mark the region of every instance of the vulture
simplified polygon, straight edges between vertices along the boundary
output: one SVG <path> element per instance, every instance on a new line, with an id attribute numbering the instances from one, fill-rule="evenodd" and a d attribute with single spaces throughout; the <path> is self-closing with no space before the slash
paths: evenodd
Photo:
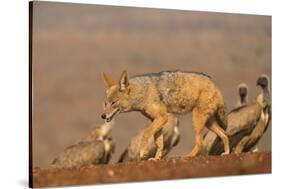
<path id="1" fill-rule="evenodd" d="M 95 127 L 91 130 L 90 134 L 86 138 L 75 144 L 68 147 L 51 163 L 51 167 L 56 168 L 70 168 L 98 164 L 107 164 L 109 161 L 113 153 L 115 148 L 115 144 L 113 142 L 111 137 L 107 137 L 112 129 L 112 122 Z"/>
<path id="2" fill-rule="evenodd" d="M 243 83 L 242 83 L 238 85 L 238 89 L 239 99 L 237 103 L 236 104 L 235 108 L 237 108 L 241 106 L 249 104 L 248 103 L 248 88 L 247 84 Z"/>
<path id="3" fill-rule="evenodd" d="M 250 151 L 255 146 L 266 131 L 271 120 L 271 100 L 269 88 L 269 77 L 263 73 L 257 80 L 257 86 L 261 87 L 261 92 L 256 98 L 254 102 L 247 104 L 242 104 L 234 109 L 228 113 L 227 118 L 227 124 L 226 133 L 229 137 L 230 145 L 231 152 L 238 153 Z M 200 154 L 211 155 L 219 155 L 223 153 L 223 145 L 219 138 L 215 134 L 210 131 L 204 136 L 204 141 L 203 143 L 204 149 Z M 240 101 L 242 101 L 240 90 L 239 91 Z"/>
<path id="4" fill-rule="evenodd" d="M 153 135 L 148 141 L 144 141 L 143 142 L 142 137 L 144 134 L 145 130 L 142 130 L 131 140 L 128 146 L 125 150 L 120 157 L 118 162 L 136 161 L 152 159 L 155 157 L 157 149 L 156 150 L 155 138 Z M 179 121 L 177 117 L 175 115 L 169 114 L 167 123 L 163 126 L 161 133 L 163 137 L 163 145 L 164 143 L 163 149 L 161 153 L 161 157 L 165 157 L 170 151 L 173 147 L 177 145 L 180 139 L 179 128 Z M 144 145 L 145 147 L 149 153 L 145 156 L 141 157 L 140 150 Z"/>
<path id="5" fill-rule="evenodd" d="M 264 74 L 259 77 L 257 81 L 257 85 L 261 87 L 262 91 L 260 95 L 259 96 L 258 94 L 257 101 L 261 102 L 262 106 L 262 110 L 259 121 L 257 123 L 250 134 L 242 138 L 234 149 L 233 148 L 234 153 L 238 154 L 242 152 L 246 152 L 251 150 L 259 141 L 267 129 L 271 120 L 271 99 L 269 85 L 269 77 Z"/>

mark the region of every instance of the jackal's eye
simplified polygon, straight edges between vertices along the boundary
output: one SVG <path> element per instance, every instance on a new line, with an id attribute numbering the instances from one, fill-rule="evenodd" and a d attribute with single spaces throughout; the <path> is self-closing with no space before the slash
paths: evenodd
<path id="1" fill-rule="evenodd" d="M 112 105 L 116 104 L 117 101 L 112 101 L 111 104 Z"/>

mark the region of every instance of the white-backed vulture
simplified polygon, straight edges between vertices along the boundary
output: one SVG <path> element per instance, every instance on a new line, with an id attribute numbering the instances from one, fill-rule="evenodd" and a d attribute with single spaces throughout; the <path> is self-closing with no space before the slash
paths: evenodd
<path id="1" fill-rule="evenodd" d="M 122 154 L 118 162 L 135 161 L 146 160 L 154 157 L 156 152 L 156 148 L 154 136 L 151 136 L 150 140 L 146 143 L 143 143 L 142 138 L 144 131 L 142 130 L 131 140 L 127 148 Z M 162 157 L 165 157 L 170 151 L 173 147 L 177 145 L 180 139 L 179 128 L 179 121 L 177 117 L 169 113 L 167 122 L 164 126 L 161 132 L 163 136 L 164 146 L 163 145 Z M 142 146 L 145 145 L 149 152 L 147 156 L 143 157 L 141 157 L 140 152 L 141 146 Z"/>
<path id="2" fill-rule="evenodd" d="M 247 105 L 243 105 L 239 107 L 234 109 L 228 114 L 227 119 L 227 123 L 226 134 L 228 135 L 230 142 L 230 147 L 232 152 L 238 153 L 242 152 L 249 151 L 255 146 L 260 139 L 267 128 L 269 124 L 271 117 L 271 101 L 269 87 L 269 78 L 265 75 L 261 75 L 257 81 L 257 86 L 261 87 L 261 93 L 257 96 L 255 101 Z M 217 138 L 215 134 L 209 131 L 205 136 L 204 141 L 204 149 L 203 154 L 214 155 L 220 155 L 223 151 L 223 147 L 222 143 L 219 138 Z"/>
<path id="3" fill-rule="evenodd" d="M 247 105 L 248 103 L 248 88 L 247 84 L 243 83 L 242 83 L 238 85 L 238 89 L 239 99 L 235 106 L 235 108 L 237 108 L 241 106 Z"/>
<path id="4" fill-rule="evenodd" d="M 234 149 L 234 153 L 238 153 L 250 151 L 259 141 L 267 129 L 271 120 L 271 99 L 269 85 L 269 77 L 264 74 L 259 77 L 257 81 L 257 85 L 261 87 L 262 91 L 262 93 L 257 97 L 258 101 L 262 102 L 262 111 L 261 116 L 257 124 L 249 135 L 242 138 Z"/>
<path id="5" fill-rule="evenodd" d="M 52 162 L 51 166 L 55 168 L 68 168 L 77 167 L 96 164 L 105 164 L 109 162 L 111 156 L 114 151 L 115 145 L 110 137 L 108 136 L 112 128 L 112 123 L 106 123 L 100 126 L 93 128 L 89 136 L 77 143 L 68 147 Z"/>

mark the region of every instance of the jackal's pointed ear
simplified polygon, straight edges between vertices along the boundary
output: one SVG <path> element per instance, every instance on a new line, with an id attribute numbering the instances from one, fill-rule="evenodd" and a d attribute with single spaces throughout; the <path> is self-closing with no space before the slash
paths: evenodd
<path id="1" fill-rule="evenodd" d="M 103 72 L 102 73 L 102 78 L 105 84 L 107 89 L 114 85 L 114 81 Z"/>
<path id="2" fill-rule="evenodd" d="M 122 91 L 123 91 L 127 89 L 129 85 L 129 81 L 128 77 L 127 72 L 128 71 L 124 70 L 121 75 L 119 82 L 121 92 Z"/>

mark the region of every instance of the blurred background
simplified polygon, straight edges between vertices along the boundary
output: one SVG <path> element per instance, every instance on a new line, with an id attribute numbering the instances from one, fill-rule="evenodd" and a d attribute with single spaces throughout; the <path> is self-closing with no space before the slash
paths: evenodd
<path id="1" fill-rule="evenodd" d="M 203 72 L 211 76 L 223 93 L 228 109 L 231 110 L 238 99 L 237 86 L 242 81 L 249 85 L 249 100 L 253 99 L 259 92 L 255 84 L 256 79 L 260 74 L 265 73 L 271 77 L 271 17 L 263 16 L 217 13 L 125 7 L 41 2 L 35 2 L 33 12 L 33 54 L 32 58 L 33 66 L 33 115 L 32 119 L 33 145 L 33 166 L 47 167 L 55 157 L 68 146 L 78 141 L 87 135 L 91 128 L 104 122 L 100 117 L 103 110 L 103 102 L 105 98 L 105 88 L 99 74 L 104 71 L 117 81 L 125 68 L 130 76 L 165 70 L 173 70 L 196 71 Z M 149 124 L 148 120 L 139 113 L 132 112 L 116 116 L 116 124 L 111 135 L 116 143 L 116 150 L 111 162 L 116 162 L 132 137 Z M 181 142 L 171 151 L 170 156 L 186 155 L 190 152 L 194 144 L 194 138 L 191 123 L 191 114 L 181 116 L 180 121 Z M 260 150 L 271 150 L 271 125 L 258 145 Z"/>

